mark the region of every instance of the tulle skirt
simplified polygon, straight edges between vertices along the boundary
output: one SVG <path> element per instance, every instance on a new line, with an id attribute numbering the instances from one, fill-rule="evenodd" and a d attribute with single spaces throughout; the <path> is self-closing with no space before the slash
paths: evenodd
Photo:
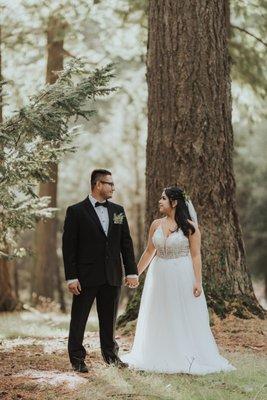
<path id="1" fill-rule="evenodd" d="M 209 324 L 209 316 L 204 292 L 198 297 L 193 296 L 194 273 L 192 260 L 190 255 L 172 259 L 164 259 L 157 256 L 151 261 L 144 285 L 133 345 L 131 351 L 120 356 L 123 361 L 128 363 L 130 368 L 147 371 L 166 373 L 183 373 L 199 375 L 223 371 L 231 371 L 237 369 L 220 355 Z"/>

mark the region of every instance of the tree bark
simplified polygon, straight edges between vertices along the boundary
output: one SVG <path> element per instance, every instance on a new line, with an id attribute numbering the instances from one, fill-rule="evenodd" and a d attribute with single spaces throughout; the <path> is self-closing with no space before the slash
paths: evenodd
<path id="1" fill-rule="evenodd" d="M 18 270 L 18 265 L 16 261 L 13 261 L 12 267 L 13 271 L 12 270 L 13 275 L 14 287 L 14 291 L 17 299 L 19 300 L 20 284 Z"/>
<path id="2" fill-rule="evenodd" d="M 36 261 L 33 273 L 34 283 L 33 287 L 35 294 L 34 298 L 38 300 L 39 296 L 53 299 L 55 291 L 58 286 L 59 264 L 57 254 L 57 218 L 38 222 L 36 230 Z M 50 17 L 47 29 L 47 60 L 46 83 L 53 84 L 57 79 L 56 71 L 61 71 L 63 68 L 64 53 L 63 48 L 65 29 L 65 22 L 55 17 Z M 50 207 L 57 207 L 57 201 L 58 165 L 54 163 L 50 165 L 50 174 L 52 181 L 45 183 L 41 183 L 39 187 L 39 196 L 51 196 Z M 62 297 L 62 292 L 59 296 Z"/>
<path id="3" fill-rule="evenodd" d="M 18 303 L 16 296 L 12 288 L 11 281 L 10 273 L 10 269 L 7 261 L 6 260 L 0 259 L 0 311 L 11 311 L 15 310 Z"/>
<path id="4" fill-rule="evenodd" d="M 134 133 L 133 156 L 134 161 L 133 165 L 133 169 L 135 180 L 135 188 L 134 192 L 135 202 L 136 229 L 136 253 L 137 257 L 141 257 L 143 250 L 144 245 L 143 218 L 144 213 L 141 192 L 142 194 L 142 181 L 140 171 L 140 164 L 139 166 L 140 158 L 140 134 L 141 134 L 139 126 L 137 122 L 134 127 Z"/>
<path id="5" fill-rule="evenodd" d="M 146 227 L 148 228 L 153 219 L 158 217 L 157 200 L 166 186 L 177 185 L 185 189 L 192 199 L 199 217 L 200 228 L 202 235 L 203 283 L 208 305 L 222 318 L 230 312 L 245 319 L 253 314 L 263 317 L 264 313 L 254 294 L 250 277 L 246 266 L 244 245 L 236 207 L 236 187 L 233 172 L 233 133 L 231 119 L 232 102 L 231 98 L 230 59 L 228 51 L 229 27 L 229 0 L 200 1 L 150 0 L 149 5 L 148 55 L 147 62 L 148 104 L 148 125 L 146 187 Z M 141 288 L 128 306 L 126 313 L 120 320 L 121 323 L 137 317 Z"/>

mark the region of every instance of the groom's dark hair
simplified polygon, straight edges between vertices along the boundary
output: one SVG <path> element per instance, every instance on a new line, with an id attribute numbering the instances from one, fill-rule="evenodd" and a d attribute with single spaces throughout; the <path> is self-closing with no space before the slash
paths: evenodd
<path id="1" fill-rule="evenodd" d="M 92 171 L 91 176 L 91 189 L 93 189 L 97 182 L 103 178 L 104 176 L 108 175 L 112 175 L 110 171 L 103 169 L 96 169 Z"/>

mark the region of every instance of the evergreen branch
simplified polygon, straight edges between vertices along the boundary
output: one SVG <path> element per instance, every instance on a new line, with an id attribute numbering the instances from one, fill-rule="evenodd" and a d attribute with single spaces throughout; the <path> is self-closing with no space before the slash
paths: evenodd
<path id="1" fill-rule="evenodd" d="M 63 49 L 63 52 L 64 56 L 69 57 L 76 59 L 77 59 L 79 58 L 68 51 L 69 50 Z"/>
<path id="2" fill-rule="evenodd" d="M 247 34 L 255 39 L 261 43 L 265 46 L 267 47 L 267 43 L 265 42 L 260 38 L 248 31 L 244 28 L 242 28 L 236 25 L 231 24 L 231 27 L 234 29 L 236 29 Z"/>
<path id="3" fill-rule="evenodd" d="M 49 198 L 39 198 L 35 191 L 36 185 L 40 182 L 51 180 L 50 170 L 53 163 L 58 163 L 62 156 L 69 152 L 74 151 L 74 147 L 70 145 L 77 130 L 68 128 L 70 119 L 82 117 L 88 120 L 96 114 L 96 107 L 91 107 L 97 98 L 109 95 L 117 89 L 113 87 L 108 87 L 110 81 L 113 77 L 113 65 L 109 64 L 105 67 L 91 71 L 87 70 L 85 61 L 75 59 L 70 61 L 62 71 L 58 73 L 58 79 L 54 84 L 45 86 L 42 90 L 30 99 L 29 103 L 0 125 L 0 224 L 0 257 L 6 257 L 6 248 L 10 249 L 11 253 L 16 254 L 16 233 L 28 229 L 33 229 L 37 220 L 41 218 L 52 218 L 56 210 L 48 207 Z"/>

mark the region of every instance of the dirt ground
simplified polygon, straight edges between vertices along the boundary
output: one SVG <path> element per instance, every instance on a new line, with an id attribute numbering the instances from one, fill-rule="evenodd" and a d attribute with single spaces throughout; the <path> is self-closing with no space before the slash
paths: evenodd
<path id="1" fill-rule="evenodd" d="M 85 344 L 88 351 L 87 363 L 90 369 L 89 374 L 76 374 L 71 370 L 66 352 L 67 337 L 48 337 L 36 338 L 25 335 L 24 337 L 3 339 L 0 343 L 0 399 L 10 400 L 21 399 L 36 400 L 51 399 L 79 399 L 74 389 L 85 383 L 97 380 L 97 370 L 105 367 L 99 352 L 98 331 L 86 333 Z M 213 318 L 212 330 L 220 350 L 229 352 L 252 353 L 260 355 L 267 355 L 266 322 L 258 319 L 241 320 L 231 316 L 226 319 Z M 132 340 L 132 332 L 117 331 L 117 339 L 120 345 L 120 349 L 126 351 L 130 349 Z"/>

